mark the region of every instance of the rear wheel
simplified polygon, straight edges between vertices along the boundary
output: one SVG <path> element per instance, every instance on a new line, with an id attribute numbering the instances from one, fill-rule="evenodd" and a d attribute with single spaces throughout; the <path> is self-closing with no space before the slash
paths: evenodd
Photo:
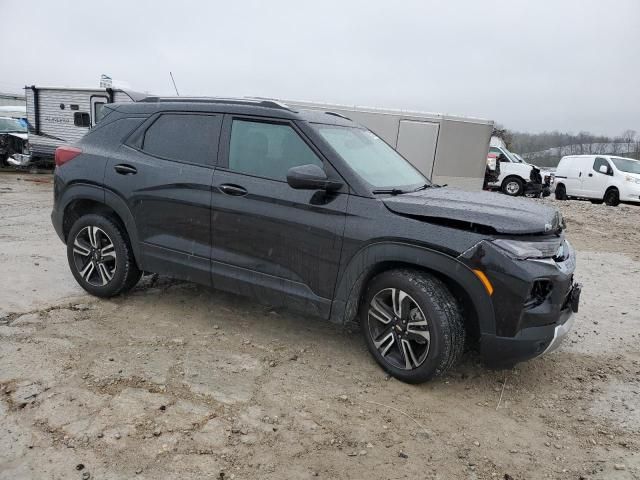
<path id="1" fill-rule="evenodd" d="M 516 177 L 509 177 L 503 181 L 502 188 L 502 192 L 510 196 L 518 196 L 523 195 L 524 191 L 524 182 L 520 178 Z"/>
<path id="2" fill-rule="evenodd" d="M 462 355 L 465 341 L 464 324 L 460 308 L 451 293 L 441 281 L 423 272 L 406 269 L 400 269 L 382 273 L 373 279 L 368 286 L 361 309 L 361 325 L 369 351 L 385 371 L 402 381 L 409 383 L 420 383 L 442 374 L 458 362 Z"/>
<path id="3" fill-rule="evenodd" d="M 555 191 L 555 196 L 556 200 L 567 200 L 566 187 L 562 184 L 558 184 Z"/>
<path id="4" fill-rule="evenodd" d="M 142 274 L 136 264 L 125 232 L 118 224 L 106 217 L 94 213 L 80 217 L 73 225 L 67 238 L 67 256 L 72 273 L 77 281 L 87 292 L 99 297 L 110 297 L 127 291 L 135 286 Z"/>
<path id="5" fill-rule="evenodd" d="M 618 206 L 620 202 L 619 197 L 619 193 L 617 189 L 616 188 L 612 188 L 606 191 L 604 198 L 604 203 L 609 206 Z"/>

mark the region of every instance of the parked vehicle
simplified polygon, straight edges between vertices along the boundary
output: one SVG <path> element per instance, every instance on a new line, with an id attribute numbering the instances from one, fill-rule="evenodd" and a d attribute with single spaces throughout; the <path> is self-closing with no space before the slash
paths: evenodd
<path id="1" fill-rule="evenodd" d="M 565 238 L 563 220 L 557 209 L 524 200 L 435 186 L 377 135 L 336 113 L 294 109 L 277 102 L 224 99 L 151 98 L 135 103 L 106 106 L 103 120 L 75 145 L 57 148 L 52 223 L 66 247 L 70 268 L 79 285 L 95 296 L 110 297 L 131 290 L 145 271 L 193 281 L 343 323 L 359 319 L 370 353 L 386 371 L 403 381 L 417 383 L 444 373 L 461 358 L 467 337 L 491 366 L 506 366 L 554 350 L 571 327 L 582 288 L 573 282 L 576 254 Z"/>
<path id="2" fill-rule="evenodd" d="M 8 106 L 0 106 L 0 116 L 5 117 L 9 117 L 21 120 L 24 119 L 26 120 L 26 107 L 23 105 L 12 105 Z"/>
<path id="3" fill-rule="evenodd" d="M 505 147 L 501 146 L 491 146 L 487 158 L 487 164 L 491 165 L 492 158 L 497 158 L 500 163 L 500 171 L 497 180 L 487 182 L 489 189 L 500 190 L 507 195 L 512 196 L 520 196 L 524 195 L 537 196 L 548 196 L 550 192 L 549 188 L 552 178 L 551 176 L 543 180 L 541 170 L 537 167 L 529 164 L 519 159 Z"/>
<path id="4" fill-rule="evenodd" d="M 611 206 L 616 206 L 621 202 L 627 202 L 640 203 L 640 161 L 628 158 L 606 155 L 576 155 L 562 157 L 556 171 L 556 186 L 555 195 L 557 200 L 564 200 L 570 198 L 578 198 L 589 199 L 594 203 L 605 203 Z"/>
<path id="5" fill-rule="evenodd" d="M 0 116 L 0 165 L 10 165 L 14 155 L 21 154 L 27 150 L 28 141 L 27 128 L 25 124 L 18 119 Z"/>
<path id="6" fill-rule="evenodd" d="M 101 116 L 101 110 L 104 105 L 116 102 L 132 102 L 147 95 L 134 92 L 108 88 L 83 88 L 37 87 L 33 85 L 25 88 L 27 118 L 29 126 L 29 150 L 28 154 L 15 157 L 21 165 L 53 163 L 55 150 L 58 146 L 78 141 L 93 126 L 98 122 Z"/>
<path id="7" fill-rule="evenodd" d="M 425 176 L 435 183 L 448 185 L 467 190 L 482 190 L 486 165 L 486 154 L 493 129 L 493 121 L 473 118 L 432 113 L 386 109 L 379 108 L 294 101 L 286 100 L 287 105 L 298 108 L 332 112 L 341 115 L 366 127 L 394 148 Z"/>

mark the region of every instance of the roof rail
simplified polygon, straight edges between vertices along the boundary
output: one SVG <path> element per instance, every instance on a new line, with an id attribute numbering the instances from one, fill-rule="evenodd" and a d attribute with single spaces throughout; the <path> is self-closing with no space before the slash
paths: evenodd
<path id="1" fill-rule="evenodd" d="M 346 116 L 336 112 L 330 111 L 325 111 L 324 113 L 328 115 L 330 115 L 345 119 L 350 121 L 354 121 L 352 119 Z"/>
<path id="2" fill-rule="evenodd" d="M 283 103 L 274 100 L 257 98 L 233 98 L 211 97 L 168 97 L 150 96 L 140 100 L 140 102 L 149 103 L 163 103 L 167 102 L 182 103 L 209 103 L 224 104 L 245 105 L 260 106 L 268 108 L 273 108 L 293 111 L 290 107 Z"/>

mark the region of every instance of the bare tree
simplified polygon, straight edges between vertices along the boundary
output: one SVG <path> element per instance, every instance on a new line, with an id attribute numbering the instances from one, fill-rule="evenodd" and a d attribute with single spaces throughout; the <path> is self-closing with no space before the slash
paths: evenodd
<path id="1" fill-rule="evenodd" d="M 628 129 L 623 132 L 621 136 L 623 140 L 627 147 L 626 153 L 631 153 L 632 151 L 632 147 L 637 133 L 636 131 L 631 129 Z"/>

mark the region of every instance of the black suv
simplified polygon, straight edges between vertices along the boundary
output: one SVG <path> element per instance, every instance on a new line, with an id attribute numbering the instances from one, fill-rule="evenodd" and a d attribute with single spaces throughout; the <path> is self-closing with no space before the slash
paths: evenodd
<path id="1" fill-rule="evenodd" d="M 466 341 L 477 346 L 488 365 L 505 367 L 554 349 L 572 325 L 572 311 L 577 311 L 580 287 L 572 282 L 576 254 L 564 237 L 564 224 L 558 211 L 529 200 L 504 197 L 485 192 L 465 192 L 434 185 L 374 133 L 333 112 L 294 110 L 276 101 L 150 97 L 138 103 L 105 105 L 105 116 L 76 146 L 57 149 L 52 224 L 67 247 L 69 266 L 80 285 L 94 296 L 109 297 L 130 290 L 146 271 L 192 281 L 343 323 L 359 319 L 369 350 L 385 371 L 404 381 L 417 383 L 443 373 L 461 357 Z"/>

